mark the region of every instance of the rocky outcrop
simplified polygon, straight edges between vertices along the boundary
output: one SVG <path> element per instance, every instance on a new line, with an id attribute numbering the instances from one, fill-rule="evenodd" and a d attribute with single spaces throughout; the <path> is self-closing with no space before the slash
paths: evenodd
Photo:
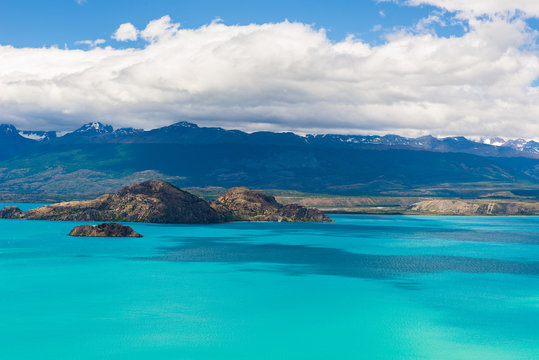
<path id="1" fill-rule="evenodd" d="M 276 201 L 274 197 L 259 193 L 254 192 L 245 187 L 236 187 L 230 189 L 216 200 L 210 203 L 213 208 L 225 218 L 229 220 L 236 221 L 242 220 L 261 221 L 269 216 L 273 215 L 280 208 L 280 204 Z"/>
<path id="2" fill-rule="evenodd" d="M 81 221 L 110 221 L 133 222 L 202 224 L 222 222 L 221 216 L 205 201 L 187 192 L 181 190 L 162 180 L 151 180 L 141 183 L 126 187 L 112 195 L 103 195 L 94 200 L 67 202 L 44 206 L 39 208 L 30 210 L 26 213 L 25 218 L 33 220 L 58 220 Z"/>
<path id="3" fill-rule="evenodd" d="M 82 225 L 78 226 L 71 230 L 68 236 L 83 237 L 143 237 L 139 233 L 135 232 L 131 227 L 116 223 L 103 223 L 98 225 Z"/>
<path id="4" fill-rule="evenodd" d="M 211 204 L 192 194 L 181 190 L 162 180 L 151 180 L 141 183 L 125 187 L 114 194 L 103 195 L 93 200 L 65 202 L 44 206 L 30 210 L 24 213 L 17 208 L 6 208 L 0 212 L 0 218 L 22 218 L 32 220 L 91 221 L 136 222 L 156 223 L 203 224 L 236 221 L 312 222 L 333 222 L 329 218 L 319 211 L 294 204 L 284 206 L 278 203 L 273 196 L 255 192 L 243 187 L 232 188 Z"/>
<path id="5" fill-rule="evenodd" d="M 295 222 L 335 222 L 332 220 L 319 210 L 312 208 L 307 208 L 297 204 L 290 204 L 281 207 L 277 212 L 278 220 L 276 221 Z"/>
<path id="6" fill-rule="evenodd" d="M 4 207 L 0 212 L 0 219 L 22 219 L 24 216 L 24 212 L 19 208 L 15 206 L 7 206 L 9 207 Z"/>
<path id="7" fill-rule="evenodd" d="M 245 187 L 236 187 L 229 190 L 215 201 L 211 202 L 211 206 L 227 221 L 254 221 L 277 222 L 334 222 L 330 218 L 326 216 L 317 209 L 308 208 L 295 204 L 288 205 L 284 206 L 276 201 L 274 197 L 262 193 L 254 192 Z"/>
<path id="8" fill-rule="evenodd" d="M 408 213 L 434 214 L 447 215 L 539 215 L 539 203 L 514 202 L 496 201 L 474 200 L 464 201 L 466 200 L 456 200 L 438 199 L 436 200 L 428 200 L 415 203 L 409 206 L 407 210 Z"/>

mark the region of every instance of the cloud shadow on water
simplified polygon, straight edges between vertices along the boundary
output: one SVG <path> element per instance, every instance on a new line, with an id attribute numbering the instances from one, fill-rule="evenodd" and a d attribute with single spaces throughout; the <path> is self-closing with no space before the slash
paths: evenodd
<path id="1" fill-rule="evenodd" d="M 162 254 L 144 259 L 149 260 L 179 262 L 204 262 L 237 264 L 260 263 L 283 265 L 282 272 L 292 275 L 306 275 L 310 274 L 362 278 L 389 279 L 400 275 L 416 273 L 458 272 L 467 273 L 499 273 L 512 274 L 539 275 L 539 262 L 527 262 L 507 261 L 494 259 L 439 255 L 387 255 L 359 254 L 333 248 L 300 245 L 266 244 L 250 244 L 193 239 L 184 242 L 179 246 L 160 248 Z"/>

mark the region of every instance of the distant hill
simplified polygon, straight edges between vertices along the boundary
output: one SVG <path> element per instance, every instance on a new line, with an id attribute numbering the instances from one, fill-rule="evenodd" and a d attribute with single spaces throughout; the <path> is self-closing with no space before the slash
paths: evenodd
<path id="1" fill-rule="evenodd" d="M 533 151 L 533 144 L 513 147 L 507 142 L 500 146 L 474 141 L 461 137 L 438 139 L 430 136 L 412 139 L 398 136 L 315 135 L 301 136 L 291 133 L 256 132 L 246 133 L 242 131 L 200 127 L 193 123 L 182 122 L 149 131 L 130 128 L 117 129 L 98 123 L 87 124 L 73 132 L 65 134 L 20 131 L 9 125 L 0 126 L 0 140 L 4 146 L 0 150 L 0 197 L 8 198 L 14 194 L 21 194 L 30 198 L 55 199 L 72 196 L 84 197 L 109 191 L 123 185 L 158 177 L 168 180 L 181 187 L 232 186 L 243 185 L 259 189 L 278 189 L 345 194 L 415 194 L 428 191 L 449 195 L 464 189 L 462 184 L 474 189 L 536 191 L 539 186 L 539 156 Z"/>

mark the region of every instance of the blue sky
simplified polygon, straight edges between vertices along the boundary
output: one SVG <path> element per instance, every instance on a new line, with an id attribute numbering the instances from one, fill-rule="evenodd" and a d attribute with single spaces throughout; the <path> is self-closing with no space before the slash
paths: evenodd
<path id="1" fill-rule="evenodd" d="M 149 21 L 168 14 L 173 20 L 181 23 L 182 27 L 193 28 L 209 23 L 216 18 L 221 18 L 225 24 L 240 24 L 278 22 L 285 20 L 296 21 L 327 29 L 329 38 L 333 40 L 341 40 L 350 33 L 372 43 L 382 42 L 383 29 L 388 30 L 400 26 L 409 27 L 437 8 L 426 5 L 415 7 L 368 0 L 351 1 L 347 0 L 320 1 L 312 0 L 278 0 L 262 2 L 235 0 L 230 1 L 208 0 L 184 1 L 159 0 L 145 1 L 121 0 L 88 0 L 80 4 L 75 0 L 2 0 L 0 4 L 0 44 L 19 47 L 62 46 L 75 46 L 75 41 L 100 38 L 110 40 L 111 35 L 121 23 L 130 22 L 139 27 L 144 27 Z M 458 26 L 437 29 L 442 35 L 461 34 L 463 30 Z M 373 31 L 373 28 L 382 26 L 381 31 Z M 112 40 L 109 45 L 115 45 Z"/>
<path id="2" fill-rule="evenodd" d="M 369 0 L 351 1 L 275 0 L 270 2 L 201 0 L 193 1 L 133 0 L 0 0 L 0 122 L 11 123 L 22 129 L 71 130 L 86 122 L 99 121 L 118 127 L 154 128 L 178 121 L 192 121 L 204 125 L 247 130 L 295 131 L 302 133 L 367 133 L 371 134 L 497 136 L 539 138 L 539 0 Z"/>

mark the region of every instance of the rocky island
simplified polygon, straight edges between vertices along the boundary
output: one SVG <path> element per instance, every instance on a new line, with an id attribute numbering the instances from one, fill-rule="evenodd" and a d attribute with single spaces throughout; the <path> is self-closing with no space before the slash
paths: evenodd
<path id="1" fill-rule="evenodd" d="M 262 193 L 254 192 L 245 187 L 236 187 L 230 189 L 216 200 L 210 203 L 210 206 L 218 212 L 222 217 L 228 221 L 253 221 L 276 222 L 330 222 L 333 221 L 317 209 L 304 207 L 296 204 L 283 205 L 277 202 L 273 196 L 267 195 Z"/>
<path id="2" fill-rule="evenodd" d="M 116 223 L 103 223 L 98 225 L 82 225 L 78 226 L 71 230 L 68 236 L 81 237 L 143 237 L 139 233 L 135 232 L 131 227 Z"/>
<path id="3" fill-rule="evenodd" d="M 306 208 L 299 205 L 283 205 L 278 203 L 273 196 L 251 191 L 244 187 L 232 188 L 216 200 L 210 203 L 188 192 L 182 190 L 165 181 L 154 179 L 122 188 L 114 194 L 103 195 L 93 200 L 64 202 L 40 207 L 23 212 L 15 207 L 0 209 L 0 218 L 12 218 L 34 220 L 89 221 L 139 222 L 152 223 L 185 224 L 206 224 L 239 221 L 311 222 L 334 222 L 317 209 Z"/>
<path id="4" fill-rule="evenodd" d="M 0 210 L 0 218 L 5 219 L 20 219 L 24 217 L 24 213 L 22 210 L 15 206 L 7 206 Z"/>

